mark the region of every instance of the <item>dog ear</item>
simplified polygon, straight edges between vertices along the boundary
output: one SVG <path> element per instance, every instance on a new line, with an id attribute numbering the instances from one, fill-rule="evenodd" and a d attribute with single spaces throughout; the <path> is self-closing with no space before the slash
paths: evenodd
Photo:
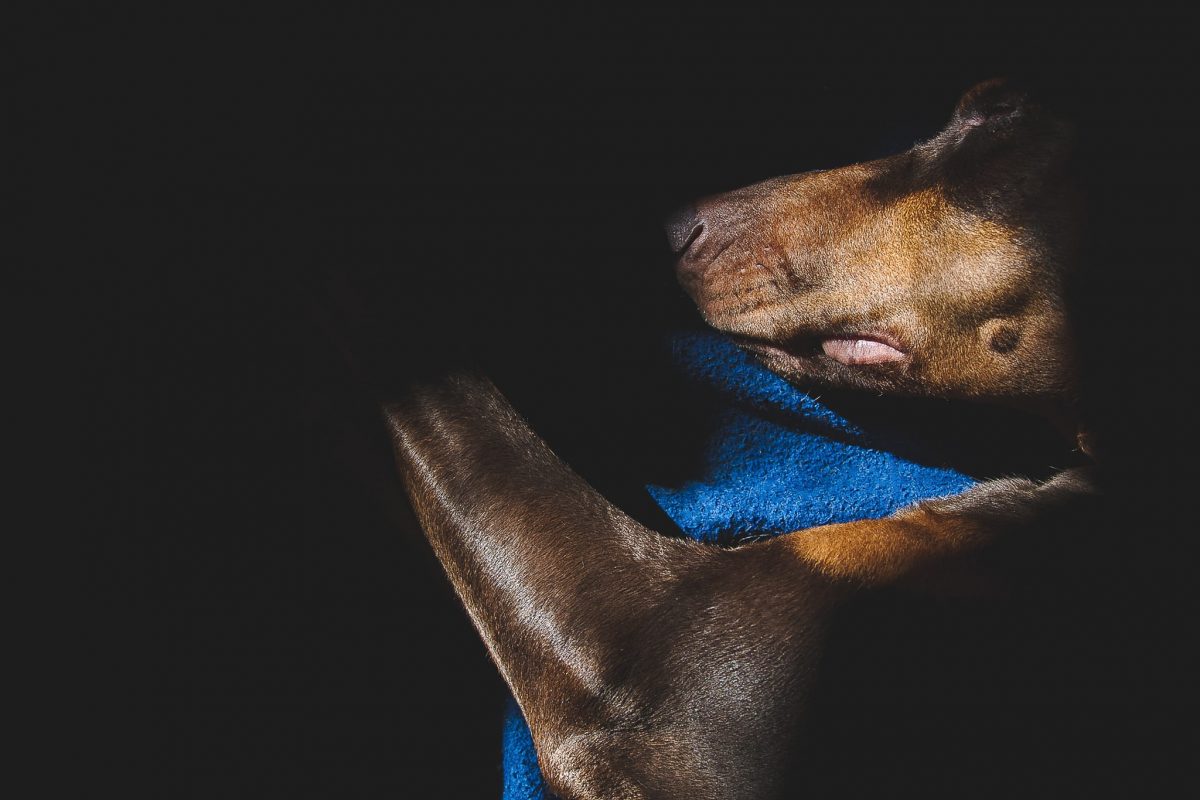
<path id="1" fill-rule="evenodd" d="M 1059 181 L 1070 174 L 1074 135 L 1074 126 L 1056 111 L 1056 96 L 1048 96 L 1041 82 L 1025 78 L 1014 80 L 1005 78 L 986 81 L 973 87 L 962 96 L 947 127 L 933 140 L 928 150 L 941 160 L 940 180 L 959 204 L 982 207 L 996 213 L 1039 195 L 1046 181 Z"/>
<path id="2" fill-rule="evenodd" d="M 981 82 L 970 89 L 960 98 L 954 113 L 953 122 L 958 125 L 968 127 L 977 127 L 985 125 L 993 125 L 1001 121 L 1016 118 L 1028 110 L 1030 101 L 1027 93 L 1007 79 L 1000 78 Z"/>

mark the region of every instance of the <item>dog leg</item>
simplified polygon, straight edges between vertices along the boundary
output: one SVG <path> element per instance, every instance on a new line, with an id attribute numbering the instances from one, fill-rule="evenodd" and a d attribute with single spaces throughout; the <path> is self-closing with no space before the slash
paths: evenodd
<path id="1" fill-rule="evenodd" d="M 885 584 L 939 559 L 974 549 L 1058 494 L 1058 490 L 1024 483 L 987 484 L 958 497 L 924 503 L 885 519 L 820 527 L 729 550 L 662 536 L 642 526 L 606 501 L 553 454 L 486 379 L 456 376 L 416 390 L 386 411 L 401 474 L 422 527 L 528 721 L 548 785 L 562 798 L 771 797 L 799 758 L 796 745 L 826 621 L 839 599 L 861 584 Z"/>
<path id="2" fill-rule="evenodd" d="M 871 586 L 889 585 L 921 570 L 984 547 L 1003 536 L 1028 535 L 1055 512 L 1099 493 L 1093 469 L 1085 467 L 1067 470 L 1041 484 L 1025 479 L 1011 478 L 987 481 L 959 495 L 920 502 L 883 519 L 820 526 L 784 536 L 779 540 L 816 571 L 831 578 Z"/>
<path id="3" fill-rule="evenodd" d="M 811 653 L 819 652 L 820 625 L 838 591 L 826 579 L 766 548 L 718 549 L 653 533 L 607 502 L 549 450 L 487 380 L 470 376 L 456 376 L 416 390 L 386 410 L 402 477 L 424 531 L 529 723 L 544 774 L 553 790 L 563 798 L 770 796 L 790 754 L 787 738 L 800 714 Z"/>

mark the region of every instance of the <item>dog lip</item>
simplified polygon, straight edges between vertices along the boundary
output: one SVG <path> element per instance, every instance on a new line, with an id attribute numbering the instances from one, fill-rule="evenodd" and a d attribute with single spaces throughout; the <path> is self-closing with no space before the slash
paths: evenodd
<path id="1" fill-rule="evenodd" d="M 896 337 L 886 332 L 874 331 L 867 333 L 855 331 L 839 330 L 835 332 L 823 331 L 806 331 L 793 334 L 780 341 L 744 335 L 733 335 L 735 343 L 762 354 L 777 354 L 799 359 L 811 359 L 822 355 L 836 362 L 852 366 L 886 363 L 903 360 L 910 357 L 910 349 Z M 844 360 L 829 352 L 831 342 L 872 341 L 894 351 L 894 355 L 888 354 L 877 360 Z"/>
<path id="2" fill-rule="evenodd" d="M 815 336 L 823 341 L 840 340 L 859 340 L 875 342 L 882 344 L 905 355 L 909 355 L 909 348 L 902 343 L 899 338 L 889 333 L 881 331 L 873 331 L 865 332 L 853 330 L 841 330 L 833 332 L 824 332 Z"/>
<path id="3" fill-rule="evenodd" d="M 741 335 L 732 335 L 733 341 L 740 346 L 752 352 L 762 356 L 772 356 L 795 360 L 811 360 L 820 354 L 820 338 L 803 336 L 792 336 L 784 343 L 756 337 Z"/>
<path id="4" fill-rule="evenodd" d="M 824 354 L 831 359 L 847 366 L 853 366 L 891 363 L 905 359 L 908 355 L 899 348 L 876 337 L 867 336 L 839 337 L 824 338 L 821 342 L 821 347 Z"/>
<path id="5" fill-rule="evenodd" d="M 705 276 L 720 256 L 734 244 L 737 239 L 731 239 L 720 245 L 716 252 L 711 255 L 701 252 L 706 247 L 707 230 L 702 224 L 688 241 L 683 250 L 678 255 L 675 268 L 678 280 L 687 288 L 689 285 L 698 287 L 703 284 Z"/>

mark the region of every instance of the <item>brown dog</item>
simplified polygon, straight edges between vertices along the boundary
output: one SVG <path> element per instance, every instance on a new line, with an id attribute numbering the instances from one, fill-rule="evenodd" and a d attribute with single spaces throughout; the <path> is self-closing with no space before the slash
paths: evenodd
<path id="1" fill-rule="evenodd" d="M 1002 544 L 1047 542 L 1047 522 L 1093 491 L 1089 468 L 1071 470 L 1042 485 L 1018 478 L 985 483 L 960 496 L 918 504 L 885 519 L 824 526 L 729 550 L 659 536 L 614 507 L 556 458 L 484 378 L 456 376 L 415 390 L 387 410 L 402 476 L 421 524 L 531 727 L 543 772 L 554 792 L 564 798 L 772 798 L 804 783 L 795 776 L 815 732 L 808 725 L 825 637 L 836 608 L 866 589 L 918 578 Z M 1071 139 L 1068 127 L 1017 91 L 989 82 L 969 91 L 942 133 L 900 155 L 868 164 L 777 179 L 701 202 L 668 224 L 681 280 L 709 324 L 737 338 L 788 380 L 904 394 L 992 401 L 1038 411 L 1086 444 L 1078 417 L 1072 333 L 1062 288 L 1076 258 L 1077 210 L 1065 165 Z"/>

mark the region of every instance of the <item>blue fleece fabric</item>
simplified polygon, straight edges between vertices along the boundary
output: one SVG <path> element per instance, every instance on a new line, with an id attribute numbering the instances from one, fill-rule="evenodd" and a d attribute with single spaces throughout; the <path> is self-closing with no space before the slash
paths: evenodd
<path id="1" fill-rule="evenodd" d="M 933 454 L 895 446 L 900 432 L 888 429 L 889 420 L 870 418 L 869 430 L 768 371 L 727 340 L 714 334 L 687 334 L 673 340 L 674 362 L 714 418 L 706 428 L 712 433 L 704 451 L 700 479 L 670 487 L 651 485 L 646 488 L 655 501 L 685 534 L 701 541 L 726 542 L 769 536 L 816 525 L 881 517 L 921 499 L 960 493 L 975 482 L 970 476 L 942 464 L 954 462 L 943 451 Z M 504 800 L 540 800 L 549 796 L 539 770 L 531 736 L 515 702 L 510 701 L 504 726 L 503 752 Z"/>

